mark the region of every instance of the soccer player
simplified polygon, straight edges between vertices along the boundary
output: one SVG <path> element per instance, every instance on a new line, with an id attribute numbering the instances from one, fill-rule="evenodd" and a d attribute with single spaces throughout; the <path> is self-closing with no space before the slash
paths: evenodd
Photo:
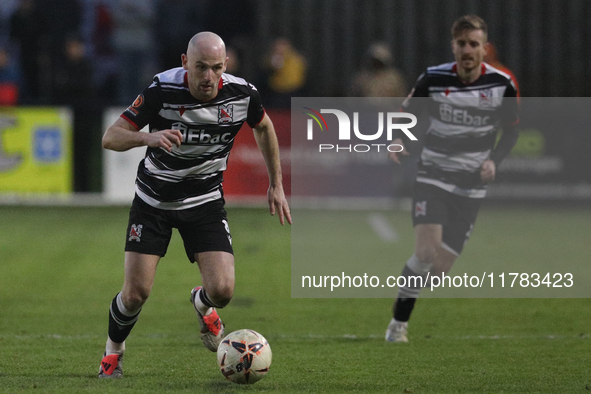
<path id="1" fill-rule="evenodd" d="M 486 185 L 495 179 L 496 171 L 501 162 L 514 146 L 518 137 L 518 115 L 517 92 L 510 76 L 483 62 L 487 37 L 487 26 L 481 18 L 469 14 L 456 20 L 452 28 L 452 51 L 456 62 L 430 67 L 419 78 L 403 105 L 403 110 L 416 114 L 427 111 L 430 122 L 420 156 L 414 190 L 412 215 L 415 235 L 414 253 L 407 262 L 401 276 L 427 279 L 427 274 L 438 275 L 448 272 L 459 255 L 472 230 L 480 204 L 486 193 Z M 408 342 L 407 331 L 408 322 L 421 288 L 420 281 L 413 281 L 400 288 L 393 309 L 393 317 L 387 329 L 385 339 L 392 342 Z M 399 153 L 390 153 L 390 159 L 399 164 L 402 157 L 409 154 L 404 150 Z M 498 128 L 502 128 L 502 135 L 495 147 Z M 395 139 L 393 143 L 404 144 L 402 139 Z"/>
<path id="2" fill-rule="evenodd" d="M 278 214 L 280 223 L 291 222 L 290 210 L 283 190 L 278 143 L 272 122 L 265 112 L 256 88 L 242 79 L 224 73 L 228 60 L 223 40 L 212 32 L 201 32 L 191 38 L 186 53 L 181 56 L 182 66 L 157 74 L 151 83 L 106 131 L 103 138 L 103 148 L 120 151 L 147 145 L 146 157 L 139 164 L 136 182 L 136 194 L 130 211 L 125 250 L 125 276 L 122 291 L 115 296 L 110 307 L 107 343 L 98 378 L 122 377 L 121 361 L 125 350 L 125 340 L 136 322 L 152 288 L 158 262 L 165 254 L 174 228 L 179 229 L 188 259 L 198 264 L 203 285 L 193 288 L 190 298 L 199 320 L 201 337 L 206 347 L 214 353 L 224 334 L 224 327 L 216 311 L 229 303 L 233 295 L 235 281 L 232 242 L 224 205 L 222 178 L 235 137 L 245 121 L 254 129 L 254 136 L 266 163 L 270 184 L 267 194 L 271 215 Z M 150 133 L 137 132 L 149 123 Z"/>

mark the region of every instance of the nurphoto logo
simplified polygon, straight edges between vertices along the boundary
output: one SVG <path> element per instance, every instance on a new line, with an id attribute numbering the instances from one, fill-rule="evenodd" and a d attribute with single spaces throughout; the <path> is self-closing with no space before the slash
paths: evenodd
<path id="1" fill-rule="evenodd" d="M 394 130 L 399 130 L 412 141 L 418 140 L 410 130 L 413 127 L 417 125 L 417 119 L 414 114 L 403 112 L 377 112 L 378 126 L 377 131 L 369 133 L 366 129 L 362 132 L 359 125 L 360 121 L 359 112 L 353 112 L 353 123 L 347 113 L 338 109 L 321 109 L 318 111 L 308 107 L 304 107 L 308 112 L 303 112 L 310 117 L 307 121 L 307 140 L 314 140 L 314 129 L 316 123 L 321 132 L 329 132 L 328 124 L 322 114 L 331 114 L 336 116 L 338 124 L 338 141 L 351 141 L 356 139 L 362 141 L 375 141 L 382 138 L 385 128 L 386 138 L 389 142 L 398 137 L 400 133 L 394 134 Z M 389 152 L 401 152 L 404 148 L 399 144 L 369 143 L 353 144 L 333 144 L 321 143 L 319 146 L 319 152 L 328 151 L 358 153 L 387 150 Z M 398 123 L 405 119 L 410 120 L 410 122 Z"/>

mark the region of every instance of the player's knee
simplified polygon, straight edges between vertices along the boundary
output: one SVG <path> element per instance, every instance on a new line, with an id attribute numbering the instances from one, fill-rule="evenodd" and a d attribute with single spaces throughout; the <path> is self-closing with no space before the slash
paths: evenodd
<path id="1" fill-rule="evenodd" d="M 421 275 L 425 275 L 429 272 L 430 272 L 433 266 L 433 264 L 431 264 L 419 259 L 416 255 L 417 254 L 413 254 L 409 260 L 408 260 L 406 265 L 411 271 L 413 273 Z"/>
<path id="2" fill-rule="evenodd" d="M 212 302 L 217 306 L 221 308 L 226 306 L 231 300 L 233 296 L 234 288 L 232 285 L 222 285 L 212 289 L 211 293 L 208 289 L 208 295 Z"/>
<path id="3" fill-rule="evenodd" d="M 424 264 L 432 264 L 436 263 L 438 254 L 438 247 L 435 245 L 426 244 L 428 245 L 421 245 L 416 247 L 415 253 L 416 257 Z"/>
<path id="4" fill-rule="evenodd" d="M 129 310 L 138 310 L 145 303 L 148 298 L 150 293 L 150 289 L 140 289 L 135 289 L 129 292 L 122 292 L 122 301 L 124 306 Z"/>

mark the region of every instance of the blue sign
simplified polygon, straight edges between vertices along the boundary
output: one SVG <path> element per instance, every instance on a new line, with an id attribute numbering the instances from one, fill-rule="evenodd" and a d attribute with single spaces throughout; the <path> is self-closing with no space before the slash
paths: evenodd
<path id="1" fill-rule="evenodd" d="M 60 129 L 35 129 L 33 142 L 34 146 L 34 156 L 35 160 L 43 162 L 55 162 L 60 160 L 62 156 L 62 137 Z"/>

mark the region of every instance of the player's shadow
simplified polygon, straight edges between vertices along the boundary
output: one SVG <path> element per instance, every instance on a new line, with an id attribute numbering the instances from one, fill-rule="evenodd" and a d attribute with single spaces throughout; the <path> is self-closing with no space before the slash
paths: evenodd
<path id="1" fill-rule="evenodd" d="M 212 380 L 203 387 L 204 391 L 214 393 L 228 393 L 248 391 L 262 391 L 260 390 L 268 391 L 269 387 L 266 385 L 250 385 L 234 384 L 229 381 L 216 379 L 217 380 Z"/>

